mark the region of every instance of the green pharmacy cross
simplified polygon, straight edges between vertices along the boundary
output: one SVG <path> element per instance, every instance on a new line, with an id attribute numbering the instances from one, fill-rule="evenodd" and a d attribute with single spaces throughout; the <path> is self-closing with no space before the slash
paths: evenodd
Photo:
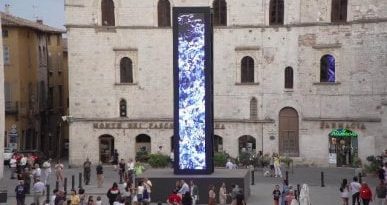
<path id="1" fill-rule="evenodd" d="M 346 129 L 341 128 L 339 129 L 333 130 L 333 131 L 329 133 L 329 137 L 342 138 L 348 138 L 346 137 L 350 138 L 352 137 L 354 138 L 358 137 L 358 134 L 356 132 Z"/>

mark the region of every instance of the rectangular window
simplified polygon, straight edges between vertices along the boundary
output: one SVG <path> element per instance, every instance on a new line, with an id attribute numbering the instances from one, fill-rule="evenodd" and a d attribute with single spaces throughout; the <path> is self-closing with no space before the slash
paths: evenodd
<path id="1" fill-rule="evenodd" d="M 52 36 L 48 35 L 47 40 L 48 45 L 51 45 L 51 37 Z"/>
<path id="2" fill-rule="evenodd" d="M 10 52 L 8 47 L 6 46 L 4 46 L 3 49 L 3 61 L 5 65 L 9 65 L 10 63 Z"/>
<path id="3" fill-rule="evenodd" d="M 60 46 L 61 40 L 61 36 L 59 35 L 58 34 L 56 39 L 57 41 L 57 46 Z"/>
<path id="4" fill-rule="evenodd" d="M 59 102 L 58 103 L 59 107 L 62 107 L 63 105 L 63 86 L 62 85 L 58 85 L 58 98 Z"/>
<path id="5" fill-rule="evenodd" d="M 3 38 L 7 38 L 8 36 L 8 30 L 2 30 L 2 36 Z"/>
<path id="6" fill-rule="evenodd" d="M 48 106 L 51 110 L 53 107 L 53 99 L 54 95 L 53 97 L 54 93 L 54 88 L 53 87 L 49 87 L 49 97 L 48 102 Z"/>

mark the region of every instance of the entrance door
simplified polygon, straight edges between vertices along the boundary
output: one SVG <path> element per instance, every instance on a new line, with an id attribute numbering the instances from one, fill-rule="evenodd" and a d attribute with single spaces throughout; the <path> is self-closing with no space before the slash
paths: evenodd
<path id="1" fill-rule="evenodd" d="M 99 137 L 99 149 L 100 161 L 103 163 L 109 163 L 114 151 L 114 140 L 113 136 L 109 135 L 103 135 Z"/>
<path id="2" fill-rule="evenodd" d="M 279 151 L 280 155 L 282 155 L 292 157 L 298 157 L 299 155 L 299 123 L 298 114 L 296 110 L 292 108 L 288 107 L 286 107 L 281 110 L 279 114 Z"/>

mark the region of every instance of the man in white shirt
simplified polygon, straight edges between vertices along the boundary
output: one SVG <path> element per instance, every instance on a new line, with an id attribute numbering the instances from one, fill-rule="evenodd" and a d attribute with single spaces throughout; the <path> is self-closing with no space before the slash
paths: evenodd
<path id="1" fill-rule="evenodd" d="M 149 196 L 148 199 L 150 203 L 151 200 L 151 193 L 152 183 L 148 178 L 144 178 L 143 181 L 144 186 L 147 190 Z"/>
<path id="2" fill-rule="evenodd" d="M 183 180 L 181 180 L 181 184 L 182 186 L 178 192 L 180 194 L 183 196 L 186 194 L 184 193 L 190 192 L 190 189 L 188 184 Z"/>
<path id="3" fill-rule="evenodd" d="M 51 168 L 51 162 L 50 164 L 51 159 L 48 160 L 43 163 L 44 173 L 44 182 L 46 185 L 49 181 L 49 177 L 52 171 Z"/>
<path id="4" fill-rule="evenodd" d="M 225 166 L 226 166 L 227 169 L 234 169 L 234 165 L 229 158 L 228 160 Z"/>
<path id="5" fill-rule="evenodd" d="M 361 187 L 361 185 L 358 181 L 358 179 L 355 175 L 355 177 L 353 177 L 353 181 L 350 184 L 350 189 L 352 196 L 352 205 L 355 205 L 355 201 L 358 205 L 360 205 L 359 195 L 359 191 Z"/>
<path id="6" fill-rule="evenodd" d="M 36 179 L 41 177 L 41 170 L 39 166 L 39 164 L 35 164 L 35 168 L 32 172 L 33 178 L 34 178 L 34 182 L 37 182 Z"/>
<path id="7" fill-rule="evenodd" d="M 25 166 L 26 168 L 27 162 L 27 157 L 22 154 L 21 155 L 20 164 L 24 170 Z"/>
<path id="8" fill-rule="evenodd" d="M 34 199 L 35 204 L 39 205 L 40 203 L 41 205 L 40 200 L 43 196 L 44 197 L 45 188 L 45 184 L 44 183 L 40 181 L 40 178 L 36 178 L 36 182 L 33 187 Z"/>

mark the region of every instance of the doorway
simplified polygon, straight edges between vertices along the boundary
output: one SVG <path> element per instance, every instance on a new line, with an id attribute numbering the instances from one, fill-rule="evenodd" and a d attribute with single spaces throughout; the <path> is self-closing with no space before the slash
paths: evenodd
<path id="1" fill-rule="evenodd" d="M 114 150 L 114 137 L 110 135 L 103 135 L 99 137 L 99 151 L 100 161 L 103 163 L 109 163 L 113 154 Z"/>
<path id="2" fill-rule="evenodd" d="M 290 107 L 285 107 L 280 111 L 279 116 L 279 154 L 284 156 L 293 157 L 298 157 L 299 155 L 299 121 L 298 114 L 296 110 Z"/>

